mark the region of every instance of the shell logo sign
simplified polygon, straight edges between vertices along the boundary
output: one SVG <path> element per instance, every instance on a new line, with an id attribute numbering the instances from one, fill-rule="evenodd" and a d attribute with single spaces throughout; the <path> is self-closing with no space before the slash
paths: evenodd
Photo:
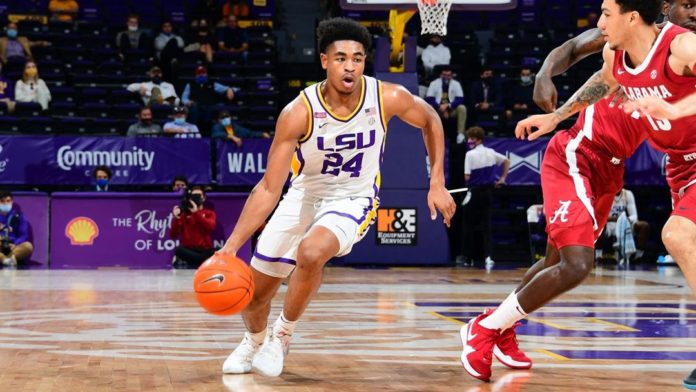
<path id="1" fill-rule="evenodd" d="M 94 240 L 99 234 L 99 229 L 96 223 L 91 219 L 87 217 L 76 217 L 66 224 L 65 235 L 70 239 L 71 245 L 84 246 L 93 244 Z"/>

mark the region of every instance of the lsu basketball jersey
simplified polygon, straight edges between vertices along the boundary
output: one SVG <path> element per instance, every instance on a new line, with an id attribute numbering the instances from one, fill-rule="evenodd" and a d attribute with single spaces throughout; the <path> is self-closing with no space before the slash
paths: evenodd
<path id="1" fill-rule="evenodd" d="M 321 92 L 321 86 L 323 82 L 307 87 L 300 95 L 307 106 L 310 116 L 308 130 L 296 148 L 291 167 L 291 187 L 310 196 L 325 199 L 334 199 L 350 197 L 377 198 L 380 185 L 380 170 L 386 133 L 386 121 L 382 96 L 382 83 L 373 77 L 363 76 L 359 102 L 353 113 L 346 117 L 339 116 L 331 111 L 326 104 Z"/>

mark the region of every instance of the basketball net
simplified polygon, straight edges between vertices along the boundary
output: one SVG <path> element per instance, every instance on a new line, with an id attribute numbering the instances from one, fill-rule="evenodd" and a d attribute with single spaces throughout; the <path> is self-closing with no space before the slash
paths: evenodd
<path id="1" fill-rule="evenodd" d="M 452 4 L 452 0 L 418 0 L 418 7 L 422 24 L 421 34 L 434 34 L 444 36 L 447 34 L 447 19 L 450 8 Z"/>

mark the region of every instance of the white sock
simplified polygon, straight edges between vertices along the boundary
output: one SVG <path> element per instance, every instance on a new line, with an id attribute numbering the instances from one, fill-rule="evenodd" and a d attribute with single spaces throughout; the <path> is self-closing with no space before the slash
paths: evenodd
<path id="1" fill-rule="evenodd" d="M 255 343 L 260 346 L 264 341 L 267 333 L 267 328 L 264 328 L 262 331 L 257 333 L 247 332 L 248 337 Z"/>
<path id="2" fill-rule="evenodd" d="M 276 321 L 273 328 L 273 333 L 276 334 L 281 331 L 286 335 L 291 336 L 294 332 L 297 321 L 291 321 L 287 320 L 282 311 L 280 315 Z"/>
<path id="3" fill-rule="evenodd" d="M 513 291 L 494 312 L 480 322 L 480 325 L 485 328 L 497 330 L 496 329 L 504 330 L 511 327 L 513 325 L 518 321 L 526 317 L 527 315 L 519 304 L 516 293 Z"/>

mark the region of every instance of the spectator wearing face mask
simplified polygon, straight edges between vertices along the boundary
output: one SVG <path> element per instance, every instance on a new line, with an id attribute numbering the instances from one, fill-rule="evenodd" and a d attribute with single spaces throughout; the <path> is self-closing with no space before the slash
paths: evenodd
<path id="1" fill-rule="evenodd" d="M 6 26 L 5 33 L 6 37 L 0 37 L 0 61 L 6 64 L 9 58 L 17 58 L 27 60 L 32 60 L 33 56 L 32 57 L 31 47 L 36 46 L 46 46 L 50 44 L 46 41 L 39 41 L 33 42 L 23 36 L 19 36 L 18 27 L 16 23 L 12 22 Z"/>
<path id="2" fill-rule="evenodd" d="M 231 87 L 209 80 L 207 69 L 203 66 L 198 66 L 195 72 L 195 79 L 186 85 L 182 94 L 182 102 L 186 107 L 190 108 L 188 118 L 190 122 L 196 124 L 207 132 L 210 130 L 215 110 L 215 106 L 219 101 L 221 96 L 230 101 L 234 99 L 234 91 Z"/>
<path id="3" fill-rule="evenodd" d="M 160 67 L 154 67 L 149 71 L 150 81 L 141 83 L 133 83 L 127 86 L 127 90 L 135 93 L 139 93 L 143 101 L 144 105 L 149 106 L 156 104 L 162 104 L 179 105 L 179 98 L 173 85 L 167 82 L 162 79 L 162 71 Z"/>
<path id="4" fill-rule="evenodd" d="M 488 66 L 484 66 L 480 75 L 480 80 L 472 84 L 471 93 L 471 99 L 475 110 L 479 111 L 502 110 L 503 106 L 502 104 L 503 98 L 500 87 L 494 77 L 493 69 Z"/>
<path id="5" fill-rule="evenodd" d="M 169 21 L 163 21 L 160 34 L 155 39 L 154 45 L 155 47 L 156 55 L 162 67 L 164 77 L 170 80 L 174 80 L 175 73 L 172 68 L 178 60 L 182 53 L 185 45 L 182 37 L 173 33 L 173 24 Z"/>
<path id="6" fill-rule="evenodd" d="M 176 192 L 181 192 L 185 191 L 188 187 L 189 186 L 189 182 L 186 176 L 180 175 L 178 175 L 173 178 L 171 185 L 171 191 Z"/>
<path id="7" fill-rule="evenodd" d="M 89 191 L 100 192 L 109 192 L 114 190 L 110 186 L 110 180 L 112 177 L 112 172 L 109 167 L 105 166 L 99 166 L 94 169 L 94 178 L 95 182 L 94 187 Z"/>
<path id="8" fill-rule="evenodd" d="M 149 107 L 145 106 L 140 109 L 138 117 L 138 122 L 131 125 L 128 129 L 127 135 L 128 137 L 143 136 L 159 136 L 163 134 L 162 127 L 158 124 L 153 123 L 152 118 L 152 112 Z"/>
<path id="9" fill-rule="evenodd" d="M 40 79 L 36 65 L 33 61 L 28 61 L 25 66 L 22 79 L 18 80 L 15 86 L 15 97 L 17 102 L 35 102 L 41 105 L 42 109 L 44 110 L 48 109 L 49 103 L 51 100 L 51 94 L 45 82 L 41 79 Z"/>
<path id="10" fill-rule="evenodd" d="M 218 116 L 218 122 L 213 126 L 211 138 L 216 139 L 228 140 L 234 143 L 239 147 L 242 147 L 242 138 L 262 138 L 267 139 L 272 137 L 268 132 L 256 132 L 244 127 L 238 123 L 232 120 L 229 112 L 222 110 Z"/>
<path id="11" fill-rule="evenodd" d="M 438 113 L 443 120 L 447 120 L 451 118 L 456 118 L 457 122 L 457 130 L 460 134 L 465 130 L 467 118 L 467 110 L 464 104 L 464 93 L 461 85 L 457 80 L 453 79 L 453 72 L 451 67 L 447 66 L 442 66 L 440 74 L 440 78 L 433 80 L 430 84 L 426 96 L 426 100 Z"/>
<path id="12" fill-rule="evenodd" d="M 438 35 L 432 35 L 430 39 L 430 43 L 423 51 L 421 57 L 426 73 L 426 77 L 428 78 L 432 75 L 434 67 L 438 65 L 449 65 L 451 60 L 451 53 L 449 48 L 442 43 L 442 37 Z"/>
<path id="13" fill-rule="evenodd" d="M 0 191 L 0 258 L 4 266 L 8 266 L 13 267 L 30 257 L 33 252 L 33 245 L 30 241 L 30 237 L 29 224 L 24 216 L 13 204 L 12 194 L 7 191 Z"/>
<path id="14" fill-rule="evenodd" d="M 152 38 L 148 39 L 146 31 L 140 28 L 139 21 L 139 16 L 136 14 L 130 14 L 127 19 L 127 29 L 118 33 L 116 37 L 116 46 L 122 53 L 129 50 L 147 50 L 149 47 L 149 43 Z"/>
<path id="15" fill-rule="evenodd" d="M 208 63 L 212 63 L 215 50 L 214 51 L 215 43 L 215 39 L 212 33 L 207 19 L 199 19 L 192 28 L 191 33 L 187 41 L 188 45 L 184 49 L 185 52 L 200 52 Z"/>
<path id="16" fill-rule="evenodd" d="M 201 138 L 201 135 L 197 126 L 187 122 L 187 109 L 181 105 L 173 109 L 173 120 L 165 124 L 163 129 L 165 134 L 172 134 L 176 138 Z"/>
<path id="17" fill-rule="evenodd" d="M 520 77 L 519 82 L 513 85 L 508 94 L 506 94 L 507 106 L 506 115 L 508 119 L 512 118 L 513 112 L 526 114 L 536 109 L 533 100 L 533 95 L 534 81 L 532 72 L 529 67 L 523 67 L 520 71 Z"/>
<path id="18" fill-rule="evenodd" d="M 246 61 L 247 57 L 248 43 L 248 37 L 246 31 L 238 27 L 237 18 L 235 15 L 229 15 L 226 19 L 226 26 L 221 28 L 217 31 L 218 50 L 231 56 L 235 57 L 239 57 Z"/>

